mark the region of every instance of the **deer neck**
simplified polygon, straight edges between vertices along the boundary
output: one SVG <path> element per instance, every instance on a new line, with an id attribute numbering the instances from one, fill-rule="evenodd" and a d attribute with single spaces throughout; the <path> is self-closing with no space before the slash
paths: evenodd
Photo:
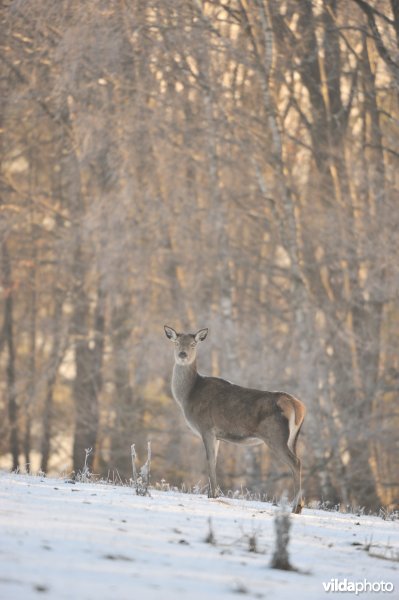
<path id="1" fill-rule="evenodd" d="M 198 377 L 197 366 L 195 361 L 188 365 L 183 365 L 175 364 L 174 366 L 172 378 L 172 392 L 175 399 L 178 403 L 182 405 L 186 403 Z"/>

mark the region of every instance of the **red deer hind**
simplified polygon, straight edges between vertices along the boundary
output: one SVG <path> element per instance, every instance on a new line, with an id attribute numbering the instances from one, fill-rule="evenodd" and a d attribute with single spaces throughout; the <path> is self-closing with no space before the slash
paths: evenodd
<path id="1" fill-rule="evenodd" d="M 293 475 L 295 493 L 292 512 L 300 513 L 302 508 L 301 473 L 301 462 L 296 453 L 296 444 L 306 411 L 304 403 L 286 392 L 273 392 L 247 388 L 236 385 L 220 378 L 203 376 L 198 373 L 196 365 L 197 346 L 207 337 L 208 329 L 202 329 L 195 333 L 177 333 L 172 327 L 164 326 L 166 336 L 174 343 L 175 349 L 174 354 L 175 362 L 172 378 L 172 392 L 175 400 L 182 410 L 187 423 L 194 433 L 202 438 L 205 447 L 209 474 L 209 497 L 217 497 L 216 463 L 220 440 L 238 444 L 255 445 L 265 442 L 274 455 L 290 467 Z"/>

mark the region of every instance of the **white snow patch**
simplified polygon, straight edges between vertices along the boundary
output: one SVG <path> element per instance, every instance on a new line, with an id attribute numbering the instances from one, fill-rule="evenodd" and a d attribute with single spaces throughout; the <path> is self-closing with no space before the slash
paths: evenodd
<path id="1" fill-rule="evenodd" d="M 51 479 L 0 472 L 0 599 L 5 600 L 27 600 L 40 597 L 57 600 L 107 600 L 156 599 L 169 600 L 183 598 L 193 600 L 237 598 L 238 593 L 247 597 L 289 600 L 316 600 L 336 594 L 324 592 L 323 583 L 335 578 L 355 581 L 392 582 L 395 587 L 394 593 L 377 595 L 393 598 L 399 589 L 399 563 L 370 556 L 364 549 L 364 544 L 372 541 L 374 552 L 392 556 L 399 552 L 399 523 L 372 517 L 304 509 L 303 515 L 293 515 L 289 550 L 291 562 L 299 572 L 276 571 L 269 567 L 274 547 L 273 515 L 277 509 L 266 503 L 227 499 L 211 500 L 203 496 L 151 490 L 151 497 L 136 496 L 131 488 L 100 484 L 65 483 L 63 479 Z M 216 545 L 205 544 L 210 516 L 216 540 Z M 259 553 L 249 553 L 248 537 L 256 533 Z M 366 591 L 357 598 L 376 598 L 376 593 Z M 352 593 L 345 593 L 343 597 L 355 597 Z"/>

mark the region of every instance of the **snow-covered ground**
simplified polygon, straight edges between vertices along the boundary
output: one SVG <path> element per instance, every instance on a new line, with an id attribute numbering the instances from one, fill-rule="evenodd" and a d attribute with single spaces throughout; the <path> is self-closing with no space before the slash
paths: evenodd
<path id="1" fill-rule="evenodd" d="M 277 508 L 265 503 L 226 499 L 210 500 L 204 496 L 152 490 L 151 497 L 139 497 L 131 488 L 100 484 L 67 483 L 62 479 L 51 479 L 0 472 L 0 600 L 27 600 L 41 596 L 57 600 L 70 599 L 79 600 L 170 599 L 183 598 L 191 600 L 235 598 L 239 594 L 254 598 L 319 600 L 324 597 L 341 596 L 343 592 L 325 592 L 323 585 L 337 578 L 337 583 L 351 582 L 390 583 L 396 588 L 390 593 L 369 591 L 359 594 L 360 598 L 399 598 L 399 562 L 390 559 L 399 557 L 399 521 L 385 521 L 380 518 L 305 509 L 302 515 L 292 515 L 291 539 L 289 547 L 291 562 L 299 571 L 278 571 L 269 567 L 274 548 L 274 515 Z M 256 537 L 258 552 L 249 552 L 249 539 L 252 535 Z M 214 545 L 205 541 L 209 533 L 209 517 L 215 538 Z M 355 593 L 346 593 L 344 597 L 354 597 Z M 369 552 L 364 546 L 371 543 Z"/>

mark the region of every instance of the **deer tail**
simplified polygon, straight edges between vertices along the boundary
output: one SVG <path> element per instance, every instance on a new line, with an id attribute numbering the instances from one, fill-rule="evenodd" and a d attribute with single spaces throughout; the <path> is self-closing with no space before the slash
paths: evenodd
<path id="1" fill-rule="evenodd" d="M 295 454 L 296 452 L 296 443 L 306 412 L 305 405 L 298 399 L 290 395 L 283 395 L 277 400 L 277 404 L 288 422 L 289 432 L 287 443 L 288 448 Z"/>

